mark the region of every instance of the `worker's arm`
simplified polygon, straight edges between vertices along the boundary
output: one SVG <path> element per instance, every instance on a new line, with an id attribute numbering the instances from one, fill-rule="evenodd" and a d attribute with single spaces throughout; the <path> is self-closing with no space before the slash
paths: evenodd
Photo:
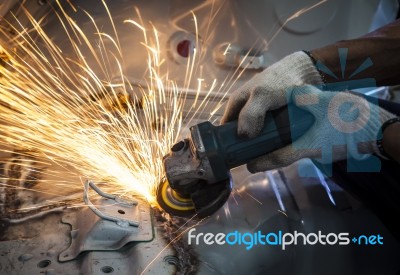
<path id="1" fill-rule="evenodd" d="M 350 78 L 353 79 L 374 78 L 378 85 L 400 84 L 400 19 L 376 31 L 354 40 L 341 41 L 325 47 L 311 51 L 312 58 L 304 52 L 296 52 L 284 58 L 257 75 L 243 86 L 231 94 L 221 123 L 238 119 L 238 134 L 242 136 L 255 137 L 262 129 L 266 112 L 286 105 L 288 101 L 293 100 L 293 93 L 305 95 L 309 91 L 315 96 L 303 97 L 309 100 L 301 106 L 314 114 L 318 122 L 309 133 L 294 144 L 262 157 L 247 165 L 250 171 L 255 172 L 285 166 L 298 159 L 306 157 L 317 158 L 321 156 L 321 148 L 325 148 L 330 143 L 335 151 L 331 157 L 330 162 L 347 158 L 346 147 L 351 149 L 350 156 L 357 158 L 359 153 L 378 153 L 376 143 L 376 135 L 384 122 L 394 116 L 382 109 L 380 115 L 376 114 L 369 116 L 367 105 L 356 96 L 343 95 L 342 99 L 349 99 L 355 103 L 365 121 L 374 122 L 373 127 L 368 131 L 349 136 L 333 130 L 328 121 L 329 101 L 335 96 L 342 97 L 333 92 L 320 93 L 316 91 L 323 81 L 330 82 L 342 81 L 342 68 L 338 54 L 338 48 L 348 48 L 344 78 L 348 79 L 367 58 L 371 58 L 373 64 Z M 392 130 L 384 133 L 384 148 L 392 158 L 398 160 L 400 147 L 398 135 Z M 320 61 L 334 73 L 339 79 L 334 78 L 322 73 L 313 64 L 314 59 Z M 315 85 L 315 88 L 307 88 L 298 90 L 298 88 L 308 84 Z M 333 114 L 330 118 L 339 119 L 339 114 Z M 334 144 L 344 144 L 341 148 Z M 352 106 L 350 114 L 355 112 Z M 321 99 L 316 105 L 317 99 Z M 324 101 L 326 106 L 321 105 Z"/>
<path id="2" fill-rule="evenodd" d="M 350 158 L 362 160 L 369 154 L 382 154 L 377 142 L 381 129 L 386 122 L 390 122 L 395 119 L 395 115 L 369 102 L 361 96 L 348 92 L 323 92 L 313 85 L 293 88 L 290 100 L 291 104 L 310 112 L 314 117 L 315 121 L 312 127 L 302 136 L 289 145 L 251 161 L 247 165 L 249 172 L 258 172 L 283 167 L 303 158 L 310 158 L 323 164 L 329 164 L 333 162 Z M 385 153 L 394 159 L 399 160 L 400 154 L 400 122 L 386 126 L 382 143 Z"/>
<path id="3" fill-rule="evenodd" d="M 387 154 L 393 159 L 400 163 L 400 123 L 398 122 L 390 125 L 386 128 L 383 134 L 383 138 L 382 142 L 383 148 L 386 154 Z"/>
<path id="4" fill-rule="evenodd" d="M 348 53 L 346 59 L 345 80 L 368 58 L 372 59 L 373 65 L 351 77 L 351 80 L 367 78 L 372 78 L 376 80 L 377 85 L 385 85 L 400 84 L 400 19 L 384 27 L 357 39 L 342 41 L 310 51 L 315 60 L 320 61 L 336 75 L 338 80 L 316 69 L 311 60 L 304 52 L 295 52 L 272 65 L 257 75 L 243 86 L 231 94 L 223 117 L 221 122 L 224 123 L 238 118 L 238 134 L 242 136 L 255 137 L 261 130 L 265 114 L 269 110 L 276 109 L 285 105 L 290 95 L 290 88 L 308 84 L 319 85 L 322 81 L 331 82 L 342 81 L 342 70 L 338 53 L 338 48 L 348 48 Z M 323 75 L 322 79 L 319 74 Z"/>
<path id="5" fill-rule="evenodd" d="M 320 61 L 332 71 L 337 76 L 341 78 L 342 71 L 338 51 L 339 48 L 347 48 L 348 52 L 346 61 L 345 74 L 345 80 L 369 57 L 372 61 L 373 65 L 351 78 L 352 79 L 374 78 L 379 86 L 396 85 L 400 84 L 400 18 L 392 23 L 357 39 L 340 41 L 330 45 L 317 49 L 312 50 L 311 53 L 315 59 Z M 338 80 L 327 74 L 321 72 L 327 82 L 337 82 Z"/>

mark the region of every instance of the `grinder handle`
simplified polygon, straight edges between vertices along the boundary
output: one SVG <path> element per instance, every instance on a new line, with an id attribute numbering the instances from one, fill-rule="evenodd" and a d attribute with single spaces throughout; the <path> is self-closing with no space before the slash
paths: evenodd
<path id="1" fill-rule="evenodd" d="M 226 171 L 230 169 L 247 163 L 251 160 L 290 144 L 304 134 L 313 124 L 315 120 L 314 116 L 310 113 L 290 103 L 289 105 L 276 110 L 268 112 L 265 117 L 264 126 L 260 134 L 256 137 L 251 139 L 241 138 L 237 135 L 237 121 L 232 121 L 219 126 L 214 126 L 210 123 L 203 123 L 198 125 L 200 133 L 206 153 L 216 178 L 223 179 L 227 177 Z"/>

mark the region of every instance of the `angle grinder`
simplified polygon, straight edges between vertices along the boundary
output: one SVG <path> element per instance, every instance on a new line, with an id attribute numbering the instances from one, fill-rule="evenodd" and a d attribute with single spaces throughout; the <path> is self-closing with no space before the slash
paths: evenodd
<path id="1" fill-rule="evenodd" d="M 237 134 L 237 121 L 232 121 L 219 126 L 214 126 L 208 121 L 192 126 L 189 137 L 174 144 L 169 152 L 163 159 L 166 176 L 160 183 L 157 190 L 157 200 L 161 208 L 170 214 L 185 217 L 196 216 L 200 218 L 210 216 L 220 208 L 228 199 L 232 189 L 230 174 L 230 169 L 247 163 L 253 159 L 288 145 L 304 134 L 313 124 L 315 119 L 312 114 L 293 105 L 289 104 L 283 108 L 268 112 L 265 117 L 263 131 L 256 138 L 240 138 Z"/>

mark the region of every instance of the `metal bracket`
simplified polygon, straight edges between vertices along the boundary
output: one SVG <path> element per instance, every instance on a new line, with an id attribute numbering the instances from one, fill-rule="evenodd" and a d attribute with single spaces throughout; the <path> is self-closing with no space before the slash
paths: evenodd
<path id="1" fill-rule="evenodd" d="M 58 258 L 61 263 L 75 259 L 81 252 L 86 251 L 104 250 L 113 251 L 118 250 L 128 243 L 133 242 L 145 242 L 154 239 L 150 204 L 146 201 L 139 198 L 134 201 L 125 200 L 117 196 L 103 192 L 93 181 L 86 181 L 84 185 L 84 193 L 83 198 L 86 204 L 84 208 L 67 213 L 62 218 L 62 222 L 71 225 L 71 243 L 69 247 L 60 253 Z M 89 199 L 89 189 L 93 189 L 99 196 L 92 197 L 92 200 Z"/>
<path id="2" fill-rule="evenodd" d="M 139 226 L 139 222 L 137 221 L 126 219 L 121 218 L 104 213 L 97 208 L 89 199 L 89 187 L 96 191 L 96 193 L 105 198 L 110 199 L 116 202 L 116 204 L 121 204 L 125 206 L 131 207 L 136 206 L 138 202 L 133 200 L 129 201 L 121 198 L 115 195 L 113 195 L 103 192 L 100 188 L 96 186 L 94 182 L 90 180 L 87 180 L 84 185 L 84 194 L 83 198 L 88 207 L 98 216 L 102 219 L 112 221 L 123 227 L 129 225 L 137 227 Z"/>

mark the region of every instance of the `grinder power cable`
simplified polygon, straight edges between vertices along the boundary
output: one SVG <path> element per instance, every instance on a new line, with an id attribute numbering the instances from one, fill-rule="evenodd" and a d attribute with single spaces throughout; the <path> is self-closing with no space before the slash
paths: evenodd
<path id="1" fill-rule="evenodd" d="M 166 176 L 160 183 L 157 190 L 157 200 L 161 208 L 170 214 L 183 217 L 190 217 L 195 215 L 199 218 L 210 216 L 218 210 L 228 199 L 232 189 L 229 169 L 245 164 L 258 157 L 288 145 L 304 134 L 313 124 L 315 119 L 312 114 L 293 105 L 289 105 L 267 113 L 264 122 L 264 126 L 261 133 L 256 138 L 240 138 L 237 134 L 237 121 L 232 121 L 219 126 L 214 126 L 208 121 L 190 127 L 190 136 L 173 145 L 170 151 L 163 159 Z"/>

